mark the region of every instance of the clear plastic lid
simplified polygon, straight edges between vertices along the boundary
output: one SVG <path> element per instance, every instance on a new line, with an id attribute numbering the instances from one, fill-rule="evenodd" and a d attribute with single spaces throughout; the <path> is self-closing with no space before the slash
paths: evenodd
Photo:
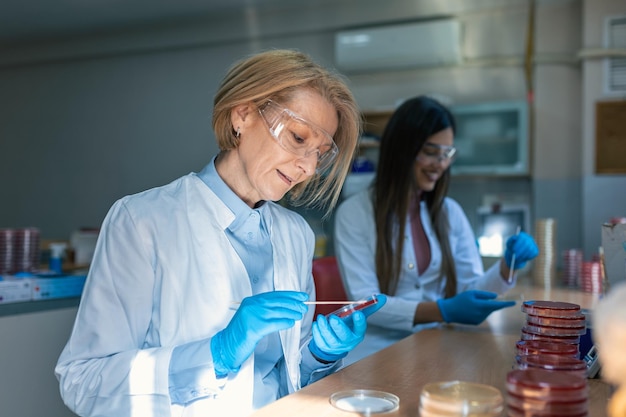
<path id="1" fill-rule="evenodd" d="M 517 369 L 509 372 L 506 379 L 507 393 L 513 395 L 527 399 L 532 398 L 540 400 L 561 401 L 578 401 L 587 399 L 588 393 L 587 381 L 585 378 L 564 372 L 555 372 L 542 369 L 527 369 L 521 370 Z"/>
<path id="2" fill-rule="evenodd" d="M 529 369 L 533 368 L 544 369 L 551 371 L 558 371 L 565 372 L 585 378 L 587 373 L 586 362 L 580 359 L 566 356 L 545 354 L 546 355 L 520 355 L 516 356 L 516 360 L 518 369 Z"/>
<path id="3" fill-rule="evenodd" d="M 559 318 L 562 317 L 570 317 L 579 316 L 581 308 L 578 304 L 564 302 L 540 300 L 528 300 L 523 302 L 521 309 L 525 313 L 538 316 Z"/>
<path id="4" fill-rule="evenodd" d="M 545 354 L 549 354 L 560 355 L 578 358 L 579 356 L 579 350 L 578 345 L 572 344 L 553 342 L 538 340 L 519 340 L 516 344 L 518 355 Z"/>
<path id="5" fill-rule="evenodd" d="M 492 386 L 483 384 L 454 380 L 456 381 L 448 381 L 428 383 L 423 387 L 420 398 L 420 404 L 421 416 L 465 416 L 469 415 L 484 416 L 499 416 L 503 409 L 503 397 L 500 391 Z"/>
<path id="6" fill-rule="evenodd" d="M 544 326 L 561 327 L 586 327 L 586 316 L 583 314 L 579 314 L 575 316 L 567 317 L 562 317 L 558 318 L 554 317 L 546 317 L 528 314 L 527 313 L 526 320 L 528 324 L 532 324 Z"/>
<path id="7" fill-rule="evenodd" d="M 558 343 L 565 343 L 570 344 L 579 345 L 580 341 L 580 336 L 560 336 L 544 335 L 530 332 L 524 328 L 522 328 L 521 333 L 521 340 L 537 340 Z"/>
<path id="8" fill-rule="evenodd" d="M 399 398 L 393 394 L 381 391 L 362 389 L 351 390 L 336 392 L 330 396 L 330 403 L 335 407 L 343 411 L 361 413 L 367 415 L 381 413 L 388 413 L 399 409 Z"/>
<path id="9" fill-rule="evenodd" d="M 533 324 L 526 324 L 522 329 L 527 332 L 540 335 L 553 336 L 569 336 L 574 337 L 584 335 L 586 332 L 586 326 L 578 327 L 562 327 L 544 326 Z"/>

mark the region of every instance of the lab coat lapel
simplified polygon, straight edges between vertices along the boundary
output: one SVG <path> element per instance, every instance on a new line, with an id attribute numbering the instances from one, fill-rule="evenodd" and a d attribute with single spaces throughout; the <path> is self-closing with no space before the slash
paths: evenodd
<path id="1" fill-rule="evenodd" d="M 274 286 L 276 290 L 302 290 L 300 282 L 299 270 L 294 260 L 301 258 L 287 252 L 287 247 L 291 251 L 297 251 L 302 248 L 294 247 L 284 242 L 290 242 L 289 233 L 294 233 L 287 228 L 287 223 L 283 223 L 280 216 L 273 216 L 270 232 L 271 240 L 273 248 L 274 272 Z M 289 380 L 290 385 L 289 392 L 294 392 L 300 388 L 300 345 L 301 321 L 297 321 L 293 327 L 280 332 L 280 337 L 285 357 Z"/>

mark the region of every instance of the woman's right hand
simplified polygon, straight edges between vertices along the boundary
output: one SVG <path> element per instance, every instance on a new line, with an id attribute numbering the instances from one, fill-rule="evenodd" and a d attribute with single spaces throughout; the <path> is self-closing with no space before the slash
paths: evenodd
<path id="1" fill-rule="evenodd" d="M 216 376 L 224 376 L 230 372 L 237 372 L 242 364 L 253 352 L 258 342 L 266 335 L 292 327 L 296 321 L 301 320 L 309 307 L 303 303 L 308 299 L 308 294 L 303 292 L 289 291 L 274 291 L 259 294 L 244 298 L 236 312 L 226 328 L 215 335 L 211 341 L 211 348 Z"/>

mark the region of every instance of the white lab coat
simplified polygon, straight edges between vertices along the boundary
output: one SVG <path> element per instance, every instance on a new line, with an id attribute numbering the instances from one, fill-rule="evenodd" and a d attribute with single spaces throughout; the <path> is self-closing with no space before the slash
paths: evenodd
<path id="1" fill-rule="evenodd" d="M 445 280 L 438 280 L 442 259 L 441 249 L 430 220 L 425 202 L 421 202 L 420 213 L 425 233 L 430 243 L 431 263 L 420 277 L 418 273 L 409 217 L 404 231 L 405 241 L 402 257 L 402 268 L 395 297 L 391 296 L 379 311 L 368 318 L 368 327 L 365 340 L 343 360 L 346 365 L 388 346 L 416 331 L 433 325 L 413 325 L 414 314 L 419 303 L 423 301 L 435 301 L 444 295 Z M 376 273 L 375 260 L 376 234 L 372 201 L 369 188 L 351 196 L 337 208 L 335 222 L 335 250 L 346 292 L 351 299 L 362 299 L 380 291 Z M 451 198 L 446 198 L 444 204 L 450 224 L 449 239 L 457 274 L 458 292 L 473 289 L 492 291 L 500 294 L 515 286 L 515 279 L 509 284 L 501 278 L 499 261 L 485 273 L 470 223 L 459 204 Z"/>
<path id="2" fill-rule="evenodd" d="M 202 377 L 209 388 L 209 397 L 192 402 L 185 407 L 169 404 L 168 372 L 171 353 L 175 346 L 196 340 L 207 339 L 206 348 L 210 350 L 210 337 L 227 326 L 235 311 L 230 304 L 252 294 L 246 269 L 224 232 L 233 219 L 233 214 L 193 172 L 165 186 L 123 198 L 114 204 L 105 218 L 72 333 L 55 369 L 63 399 L 70 409 L 81 415 L 146 417 L 153 416 L 245 416 L 251 412 L 254 375 L 254 355 L 241 366 L 240 372 L 223 380 L 216 379 L 212 369 Z M 269 201 L 272 218 L 271 240 L 273 246 L 275 290 L 305 291 L 315 298 L 311 269 L 315 235 L 301 216 Z M 285 356 L 281 374 L 287 385 L 281 395 L 300 389 L 300 350 L 310 338 L 311 322 L 314 311 L 312 307 L 305 318 L 290 329 L 279 332 Z"/>

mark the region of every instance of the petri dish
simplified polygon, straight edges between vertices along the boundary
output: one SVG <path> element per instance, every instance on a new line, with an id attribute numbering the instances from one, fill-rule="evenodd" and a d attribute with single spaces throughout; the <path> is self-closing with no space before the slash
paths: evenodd
<path id="1" fill-rule="evenodd" d="M 552 336 L 569 336 L 573 337 L 580 336 L 586 333 L 586 326 L 578 327 L 563 327 L 545 326 L 533 324 L 526 324 L 522 329 L 530 333 L 541 335 Z"/>
<path id="2" fill-rule="evenodd" d="M 509 394 L 507 397 L 507 407 L 519 410 L 523 410 L 527 416 L 560 416 L 567 417 L 579 415 L 584 415 L 588 410 L 588 399 L 572 401 L 558 401 L 524 398 Z"/>
<path id="3" fill-rule="evenodd" d="M 582 313 L 575 316 L 555 318 L 556 317 L 546 317 L 528 314 L 526 315 L 527 323 L 530 324 L 544 326 L 559 327 L 563 327 L 567 328 L 574 327 L 586 327 L 586 316 Z"/>
<path id="4" fill-rule="evenodd" d="M 355 312 L 369 307 L 378 303 L 378 297 L 374 294 L 366 299 L 346 305 L 339 309 L 332 312 L 327 315 L 334 315 L 340 318 L 346 318 Z"/>
<path id="5" fill-rule="evenodd" d="M 356 389 L 333 393 L 330 397 L 330 403 L 335 407 L 343 411 L 356 412 L 366 415 L 373 414 L 379 414 L 392 412 L 398 409 L 400 400 L 396 395 L 382 391 L 362 389 Z"/>
<path id="6" fill-rule="evenodd" d="M 523 302 L 521 309 L 525 313 L 538 316 L 558 318 L 565 317 L 572 317 L 580 315 L 581 305 L 571 303 L 554 301 L 536 300 L 528 300 Z"/>
<path id="7" fill-rule="evenodd" d="M 564 416 L 555 415 L 549 411 L 526 411 L 515 407 L 511 405 L 507 405 L 507 417 L 589 417 L 588 411 L 578 414 L 568 414 Z"/>
<path id="8" fill-rule="evenodd" d="M 561 343 L 572 344 L 578 346 L 580 342 L 580 336 L 554 336 L 538 334 L 528 331 L 524 326 L 521 330 L 521 340 L 537 340 L 557 343 Z"/>
<path id="9" fill-rule="evenodd" d="M 516 346 L 518 355 L 531 355 L 535 354 L 537 355 L 548 354 L 559 355 L 576 358 L 579 358 L 579 350 L 578 345 L 572 344 L 534 340 L 521 340 L 516 342 Z"/>
<path id="10" fill-rule="evenodd" d="M 527 355 L 517 356 L 516 359 L 518 369 L 529 369 L 534 368 L 543 369 L 551 371 L 567 372 L 581 377 L 586 379 L 587 373 L 586 362 L 580 359 L 566 356 L 549 354 L 545 354 L 543 355 Z"/>
<path id="11" fill-rule="evenodd" d="M 517 369 L 508 372 L 506 380 L 507 394 L 529 399 L 533 398 L 538 400 L 561 401 L 574 401 L 586 399 L 588 394 L 588 388 L 586 378 L 574 375 L 564 372 L 555 372 L 542 369 L 527 369 L 521 370 Z"/>
<path id="12" fill-rule="evenodd" d="M 495 387 L 488 385 L 470 382 L 454 380 L 454 381 L 435 382 L 426 384 L 423 388 L 420 397 L 420 414 L 422 417 L 433 416 L 463 416 L 472 415 L 488 417 L 493 416 L 499 416 L 503 410 L 503 397 L 500 391 Z"/>

